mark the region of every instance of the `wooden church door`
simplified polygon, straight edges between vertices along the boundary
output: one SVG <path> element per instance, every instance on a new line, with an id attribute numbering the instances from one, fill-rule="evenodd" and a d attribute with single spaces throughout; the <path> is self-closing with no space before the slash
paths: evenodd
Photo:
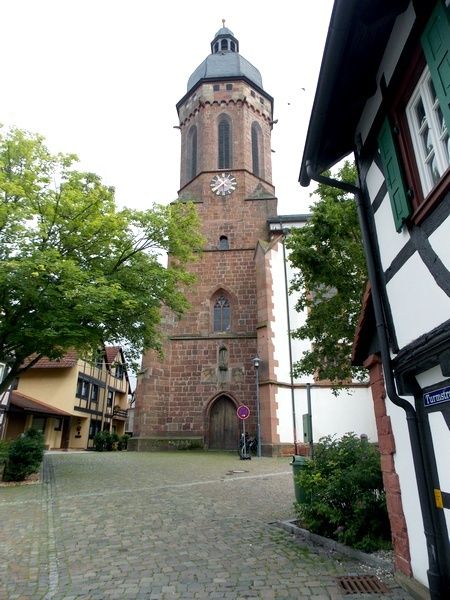
<path id="1" fill-rule="evenodd" d="M 233 402 L 226 396 L 220 396 L 214 403 L 210 410 L 209 431 L 209 449 L 234 450 L 238 448 L 239 434 L 238 418 L 236 414 L 236 410 Z"/>

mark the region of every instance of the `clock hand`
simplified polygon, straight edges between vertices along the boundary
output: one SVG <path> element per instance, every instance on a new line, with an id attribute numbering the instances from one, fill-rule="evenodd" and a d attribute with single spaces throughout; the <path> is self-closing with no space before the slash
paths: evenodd
<path id="1" fill-rule="evenodd" d="M 211 189 L 215 192 L 219 190 L 220 188 L 224 186 L 224 182 L 222 181 L 220 181 L 216 186 Z"/>

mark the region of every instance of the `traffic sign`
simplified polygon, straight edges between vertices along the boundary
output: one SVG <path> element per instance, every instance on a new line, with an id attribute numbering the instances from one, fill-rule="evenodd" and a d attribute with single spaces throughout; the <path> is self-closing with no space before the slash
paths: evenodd
<path id="1" fill-rule="evenodd" d="M 248 418 L 250 414 L 250 411 L 248 407 L 244 405 L 242 405 L 237 408 L 237 417 L 238 415 L 239 419 L 244 420 Z"/>

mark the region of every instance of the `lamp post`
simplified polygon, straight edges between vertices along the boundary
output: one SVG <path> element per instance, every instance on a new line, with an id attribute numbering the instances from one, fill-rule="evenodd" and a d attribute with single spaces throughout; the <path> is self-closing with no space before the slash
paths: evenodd
<path id="1" fill-rule="evenodd" d="M 257 355 L 253 360 L 253 364 L 255 369 L 256 379 L 256 403 L 257 425 L 257 457 L 261 458 L 261 446 L 260 423 L 260 412 L 259 389 L 259 367 L 261 362 L 259 357 Z"/>

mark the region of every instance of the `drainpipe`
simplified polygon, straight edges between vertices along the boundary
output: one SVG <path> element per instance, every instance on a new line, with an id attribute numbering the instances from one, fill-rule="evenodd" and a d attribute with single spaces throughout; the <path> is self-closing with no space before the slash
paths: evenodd
<path id="1" fill-rule="evenodd" d="M 283 260 L 284 271 L 285 289 L 286 306 L 288 337 L 289 360 L 290 372 L 290 379 L 291 399 L 293 423 L 294 454 L 298 455 L 297 429 L 296 422 L 295 394 L 294 387 L 293 366 L 292 349 L 291 328 L 290 317 L 289 294 L 287 271 L 287 266 L 285 241 L 288 230 L 283 228 L 281 221 L 280 222 L 282 229 L 282 238 Z"/>
<path id="2" fill-rule="evenodd" d="M 306 163 L 308 176 L 319 183 L 339 189 L 354 195 L 356 202 L 363 243 L 372 291 L 372 298 L 378 339 L 387 392 L 390 400 L 405 411 L 412 452 L 416 478 L 427 546 L 429 565 L 427 572 L 431 600 L 439 600 L 443 598 L 445 582 L 444 571 L 440 569 L 440 554 L 437 543 L 438 535 L 437 529 L 433 516 L 432 500 L 430 496 L 431 485 L 427 483 L 426 475 L 431 471 L 428 467 L 430 463 L 426 441 L 421 434 L 415 409 L 411 403 L 398 395 L 391 360 L 388 339 L 387 326 L 380 293 L 379 275 L 373 241 L 365 209 L 362 191 L 360 187 L 328 177 L 316 175 L 308 162 Z"/>

